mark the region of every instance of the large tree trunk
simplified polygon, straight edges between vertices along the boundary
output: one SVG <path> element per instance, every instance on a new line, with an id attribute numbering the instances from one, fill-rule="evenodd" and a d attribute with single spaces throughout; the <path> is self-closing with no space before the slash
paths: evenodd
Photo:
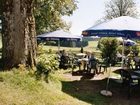
<path id="1" fill-rule="evenodd" d="M 4 68 L 9 69 L 13 67 L 17 67 L 20 64 L 24 64 L 29 66 L 34 67 L 35 63 L 36 52 L 36 48 L 35 29 L 35 21 L 33 15 L 32 8 L 33 0 L 3 0 L 3 24 L 2 39 L 3 45 L 2 54 L 3 64 Z"/>
<path id="2" fill-rule="evenodd" d="M 37 44 L 36 39 L 35 35 L 36 37 L 35 24 L 35 19 L 33 13 L 34 2 L 33 1 L 35 0 L 26 0 L 27 14 L 26 22 L 26 26 L 24 27 L 26 27 L 25 32 L 26 34 L 24 35 L 28 37 L 26 37 L 26 43 L 25 41 L 27 52 L 27 64 L 33 68 L 36 64 L 36 60 L 35 62 L 36 56 L 36 52 Z"/>

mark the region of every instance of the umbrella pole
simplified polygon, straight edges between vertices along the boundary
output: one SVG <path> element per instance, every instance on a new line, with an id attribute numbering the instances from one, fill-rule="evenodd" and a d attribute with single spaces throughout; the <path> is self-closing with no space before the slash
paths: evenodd
<path id="1" fill-rule="evenodd" d="M 83 53 L 83 40 L 81 38 L 81 51 L 79 52 Z"/>
<path id="2" fill-rule="evenodd" d="M 108 90 L 109 82 L 111 69 L 111 63 L 109 66 L 109 72 L 107 81 L 106 86 L 106 90 L 101 90 L 100 93 L 105 96 L 112 96 L 112 92 Z"/>
<path id="3" fill-rule="evenodd" d="M 58 40 L 58 51 L 60 51 L 60 40 Z"/>
<path id="4" fill-rule="evenodd" d="M 121 67 L 124 68 L 124 58 L 125 60 L 124 55 L 124 49 L 125 45 L 124 47 L 125 41 L 124 43 L 124 39 L 123 37 L 123 41 L 122 52 L 122 62 Z"/>

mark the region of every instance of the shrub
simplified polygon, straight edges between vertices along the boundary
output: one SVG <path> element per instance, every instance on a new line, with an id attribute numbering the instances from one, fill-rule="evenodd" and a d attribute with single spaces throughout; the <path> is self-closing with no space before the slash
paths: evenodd
<path id="1" fill-rule="evenodd" d="M 131 52 L 132 48 L 131 46 L 124 46 L 124 56 L 126 56 Z M 123 45 L 122 47 L 121 44 L 118 48 L 118 51 L 121 55 L 122 53 Z"/>
<path id="2" fill-rule="evenodd" d="M 139 46 L 132 46 L 132 51 L 134 55 L 137 53 L 139 53 Z"/>
<path id="3" fill-rule="evenodd" d="M 37 79 L 41 79 L 42 78 L 47 80 L 49 73 L 50 73 L 58 69 L 58 61 L 56 60 L 56 56 L 52 54 L 47 54 L 49 55 L 43 54 L 39 56 L 37 60 L 37 69 L 35 73 L 36 73 L 36 75 Z"/>
<path id="4" fill-rule="evenodd" d="M 37 55 L 40 55 L 46 52 L 46 49 L 44 48 L 43 43 L 40 43 L 37 48 Z"/>
<path id="5" fill-rule="evenodd" d="M 102 53 L 101 54 L 102 57 L 108 65 L 110 64 L 114 65 L 116 62 L 116 56 L 117 52 L 118 42 L 115 38 L 103 38 L 100 40 L 100 44 L 99 47 L 100 45 L 99 49 L 100 49 Z"/>

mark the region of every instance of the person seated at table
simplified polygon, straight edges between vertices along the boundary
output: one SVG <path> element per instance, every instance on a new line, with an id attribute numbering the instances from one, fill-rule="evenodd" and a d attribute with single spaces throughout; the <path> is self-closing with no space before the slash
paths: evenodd
<path id="1" fill-rule="evenodd" d="M 139 58 L 138 53 L 135 53 L 134 59 L 133 59 L 135 63 L 135 69 L 140 69 L 140 56 Z"/>
<path id="2" fill-rule="evenodd" d="M 131 57 L 127 57 L 126 61 L 125 62 L 127 70 L 128 69 L 133 69 L 133 66 L 131 61 Z"/>
<path id="3" fill-rule="evenodd" d="M 82 60 L 84 56 L 84 53 L 78 53 L 77 55 L 76 53 L 77 62 L 76 62 L 79 68 L 79 70 L 83 69 L 81 68 L 82 64 Z"/>
<path id="4" fill-rule="evenodd" d="M 60 56 L 60 61 L 59 68 L 62 69 L 67 69 L 68 67 L 68 65 L 67 65 L 69 61 L 69 58 L 66 52 L 65 51 L 64 49 L 62 52 L 61 58 Z"/>
<path id="5" fill-rule="evenodd" d="M 88 61 L 90 57 L 90 52 L 85 52 L 86 55 L 84 56 L 83 65 L 84 70 L 86 70 L 87 69 Z"/>
<path id="6" fill-rule="evenodd" d="M 88 68 L 89 72 L 91 73 L 92 68 L 94 71 L 93 70 L 94 74 L 98 74 L 98 61 L 95 57 L 94 53 L 91 53 L 91 55 L 89 59 Z"/>
<path id="7" fill-rule="evenodd" d="M 122 61 L 122 56 L 118 51 L 116 55 L 117 57 L 117 61 L 120 62 Z"/>

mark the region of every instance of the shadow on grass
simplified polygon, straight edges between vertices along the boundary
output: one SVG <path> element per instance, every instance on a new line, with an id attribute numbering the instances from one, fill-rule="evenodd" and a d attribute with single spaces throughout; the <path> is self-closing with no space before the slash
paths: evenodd
<path id="1" fill-rule="evenodd" d="M 86 102 L 93 105 L 109 105 L 110 101 L 109 103 L 110 98 L 113 98 L 111 97 L 105 97 L 100 94 L 100 91 L 103 89 L 105 89 L 106 81 L 106 79 L 102 80 L 92 81 L 94 80 L 87 80 L 87 77 L 86 80 L 75 81 L 68 82 L 62 81 L 62 87 L 63 85 L 62 91 L 78 99 Z"/>
<path id="2" fill-rule="evenodd" d="M 140 86 L 139 89 L 137 91 L 133 91 L 133 92 L 132 96 L 130 100 L 128 100 L 127 95 L 127 88 L 123 87 L 122 86 L 122 85 L 117 83 L 112 80 L 111 79 L 109 85 L 109 89 L 113 94 L 113 96 L 111 97 L 106 97 L 101 95 L 100 92 L 100 91 L 105 89 L 106 85 L 106 83 L 107 79 L 99 80 L 95 80 L 81 79 L 83 80 L 75 81 L 62 81 L 62 91 L 72 96 L 73 97 L 85 102 L 86 102 L 92 105 L 139 105 L 140 101 Z"/>

